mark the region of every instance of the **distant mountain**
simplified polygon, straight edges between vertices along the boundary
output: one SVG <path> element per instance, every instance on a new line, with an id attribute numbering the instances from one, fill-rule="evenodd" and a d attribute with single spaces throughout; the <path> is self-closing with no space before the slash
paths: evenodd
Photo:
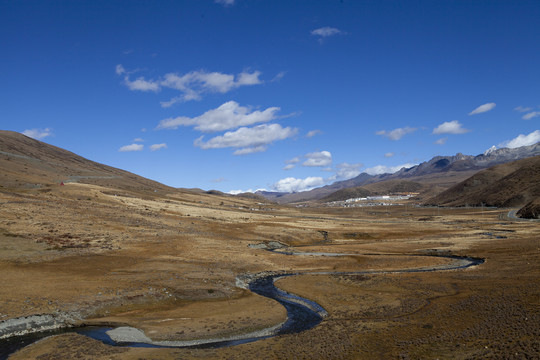
<path id="1" fill-rule="evenodd" d="M 538 213 L 538 206 L 540 199 L 540 156 L 536 156 L 498 165 L 483 170 L 425 202 L 427 204 L 449 206 L 463 206 L 468 205 L 477 206 L 481 205 L 503 207 L 525 207 L 522 212 L 530 214 Z"/>
<path id="2" fill-rule="evenodd" d="M 401 178 L 424 175 L 439 172 L 474 170 L 478 170 L 524 158 L 540 155 L 540 142 L 533 145 L 510 149 L 506 148 L 497 149 L 491 148 L 484 153 L 476 156 L 466 155 L 459 153 L 454 156 L 438 156 L 428 161 L 407 169 L 403 169 L 391 175 L 390 178 Z"/>
<path id="3" fill-rule="evenodd" d="M 466 155 L 459 153 L 453 156 L 436 156 L 430 160 L 409 168 L 403 168 L 397 172 L 392 174 L 371 175 L 363 173 L 354 178 L 338 182 L 308 191 L 295 193 L 284 193 L 260 192 L 259 194 L 279 203 L 295 203 L 322 199 L 339 190 L 349 188 L 364 186 L 369 184 L 393 180 L 405 179 L 425 185 L 419 191 L 433 195 L 446 189 L 483 169 L 496 165 L 524 158 L 540 155 L 540 143 L 512 149 L 507 148 L 497 149 L 491 148 L 484 153 L 476 156 Z M 389 183 L 390 188 L 394 183 Z"/>

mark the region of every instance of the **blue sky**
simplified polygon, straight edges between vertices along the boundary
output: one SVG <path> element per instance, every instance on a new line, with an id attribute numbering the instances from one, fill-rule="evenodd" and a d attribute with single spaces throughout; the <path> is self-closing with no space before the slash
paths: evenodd
<path id="1" fill-rule="evenodd" d="M 283 191 L 299 191 L 355 176 L 362 172 L 379 173 L 425 161 L 436 155 L 478 154 L 493 146 L 523 146 L 540 140 L 540 1 L 411 1 L 293 0 L 79 1 L 0 1 L 1 78 L 0 117 L 1 129 L 18 131 L 99 162 L 130 171 L 175 187 L 213 189 L 224 191 L 265 189 Z"/>

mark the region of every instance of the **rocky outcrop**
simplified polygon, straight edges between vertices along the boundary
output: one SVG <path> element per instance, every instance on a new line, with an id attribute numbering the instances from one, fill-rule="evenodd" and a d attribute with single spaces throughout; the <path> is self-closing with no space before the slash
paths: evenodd
<path id="1" fill-rule="evenodd" d="M 517 212 L 517 215 L 522 218 L 529 219 L 540 219 L 540 200 L 537 199 L 532 201 L 527 204 Z"/>
<path id="2" fill-rule="evenodd" d="M 74 318 L 67 314 L 43 314 L 41 315 L 33 315 L 5 320 L 0 323 L 0 339 L 9 337 L 50 330 L 71 326 L 74 322 Z"/>

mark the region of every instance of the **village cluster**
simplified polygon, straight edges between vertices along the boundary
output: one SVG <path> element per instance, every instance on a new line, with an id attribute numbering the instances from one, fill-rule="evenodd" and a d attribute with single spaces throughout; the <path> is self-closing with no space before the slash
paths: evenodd
<path id="1" fill-rule="evenodd" d="M 372 196 L 355 198 L 351 198 L 346 200 L 329 202 L 325 205 L 332 207 L 362 207 L 381 206 L 385 206 L 404 205 L 399 201 L 407 200 L 417 195 L 417 193 L 408 193 L 406 194 L 390 195 Z"/>

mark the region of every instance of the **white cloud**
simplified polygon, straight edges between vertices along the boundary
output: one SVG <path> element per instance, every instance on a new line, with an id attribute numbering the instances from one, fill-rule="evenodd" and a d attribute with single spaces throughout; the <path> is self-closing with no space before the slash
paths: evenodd
<path id="1" fill-rule="evenodd" d="M 218 4 L 220 4 L 224 6 L 230 6 L 234 5 L 235 1 L 236 0 L 215 0 L 214 2 Z"/>
<path id="2" fill-rule="evenodd" d="M 276 82 L 280 80 L 284 77 L 286 73 L 283 71 L 281 72 L 280 72 L 270 81 L 272 82 Z"/>
<path id="3" fill-rule="evenodd" d="M 300 158 L 298 157 L 296 157 L 285 161 L 286 164 L 296 164 L 300 162 Z"/>
<path id="4" fill-rule="evenodd" d="M 150 150 L 152 151 L 156 151 L 161 149 L 165 149 L 167 148 L 167 144 L 166 143 L 162 143 L 160 144 L 154 144 L 150 146 Z"/>
<path id="5" fill-rule="evenodd" d="M 478 107 L 469 113 L 469 115 L 473 115 L 482 113 L 487 112 L 495 108 L 496 104 L 494 103 L 487 103 Z"/>
<path id="6" fill-rule="evenodd" d="M 171 98 L 170 100 L 161 102 L 162 107 L 169 107 L 176 103 L 194 100 L 200 100 L 203 93 L 225 93 L 239 87 L 260 84 L 264 83 L 260 79 L 261 71 L 256 71 L 250 72 L 244 71 L 236 75 L 216 72 L 209 72 L 202 70 L 189 72 L 185 74 L 169 73 L 160 78 L 153 80 L 146 80 L 143 76 L 131 81 L 130 76 L 133 72 L 127 72 L 123 66 L 120 64 L 116 66 L 116 73 L 119 75 L 124 75 L 124 83 L 130 90 L 137 91 L 149 91 L 158 92 L 163 88 L 167 88 L 179 91 L 181 95 Z"/>
<path id="7" fill-rule="evenodd" d="M 365 172 L 371 175 L 377 175 L 387 173 L 394 173 L 402 169 L 403 168 L 409 168 L 416 165 L 417 164 L 408 163 L 404 164 L 395 166 L 389 166 L 379 165 L 366 169 Z"/>
<path id="8" fill-rule="evenodd" d="M 263 191 L 265 192 L 269 190 L 262 188 L 254 190 L 253 189 L 243 190 L 231 190 L 227 193 L 233 195 L 237 195 L 243 193 L 255 193 L 259 191 Z"/>
<path id="9" fill-rule="evenodd" d="M 310 131 L 306 134 L 307 139 L 308 138 L 310 138 L 323 133 L 321 132 L 323 131 L 317 130 L 312 130 Z"/>
<path id="10" fill-rule="evenodd" d="M 298 131 L 298 129 L 288 127 L 284 128 L 277 124 L 263 124 L 251 128 L 243 127 L 231 132 L 227 132 L 221 136 L 217 136 L 204 143 L 202 136 L 194 141 L 194 145 L 204 149 L 228 148 L 226 147 L 241 148 L 234 154 L 239 155 L 253 152 L 264 151 L 268 145 L 275 141 L 282 140 L 294 136 Z"/>
<path id="11" fill-rule="evenodd" d="M 531 107 L 527 107 L 519 106 L 513 109 L 516 111 L 521 112 L 529 112 L 533 109 Z"/>
<path id="12" fill-rule="evenodd" d="M 241 106 L 234 101 L 229 101 L 214 109 L 208 111 L 197 117 L 191 118 L 183 116 L 174 118 L 170 118 L 160 121 L 157 127 L 159 129 L 176 129 L 180 126 L 194 126 L 195 129 L 204 132 L 214 132 L 228 130 L 257 123 L 268 122 L 276 118 L 276 113 L 281 109 L 278 107 L 272 107 L 268 108 L 263 111 L 250 111 L 250 108 Z"/>
<path id="13" fill-rule="evenodd" d="M 460 124 L 458 120 L 454 120 L 449 122 L 445 122 L 441 124 L 433 130 L 433 134 L 463 134 L 469 132 L 470 130 L 463 128 L 461 122 Z"/>
<path id="14" fill-rule="evenodd" d="M 254 85 L 261 84 L 262 82 L 259 78 L 262 72 L 258 71 L 254 71 L 253 73 L 244 72 L 240 73 L 237 77 L 237 80 L 233 87 L 236 87 L 250 85 Z"/>
<path id="15" fill-rule="evenodd" d="M 295 168 L 295 164 L 288 164 L 282 169 L 285 170 L 290 170 L 294 168 Z"/>
<path id="16" fill-rule="evenodd" d="M 28 129 L 23 131 L 22 134 L 32 138 L 35 139 L 42 139 L 44 138 L 52 135 L 52 131 L 49 127 L 44 129 Z"/>
<path id="17" fill-rule="evenodd" d="M 344 32 L 336 28 L 325 26 L 327 27 L 322 27 L 311 31 L 311 34 L 316 36 L 320 36 L 322 38 L 328 37 L 336 35 L 341 34 Z"/>
<path id="18" fill-rule="evenodd" d="M 124 67 L 120 64 L 117 65 L 115 70 L 117 75 L 121 75 L 125 73 L 126 73 L 126 71 Z"/>
<path id="19" fill-rule="evenodd" d="M 435 141 L 434 144 L 440 145 L 444 145 L 447 142 L 448 138 L 446 137 L 442 138 L 441 138 Z"/>
<path id="20" fill-rule="evenodd" d="M 317 152 L 309 153 L 305 155 L 306 160 L 302 163 L 303 166 L 310 167 L 322 167 L 331 165 L 332 161 L 332 156 L 330 152 L 326 151 L 320 151 L 322 152 Z"/>
<path id="21" fill-rule="evenodd" d="M 285 170 L 290 170 L 296 167 L 296 164 L 300 162 L 300 157 L 294 157 L 294 158 L 287 160 L 285 160 L 285 164 L 288 164 L 282 169 Z"/>
<path id="22" fill-rule="evenodd" d="M 118 150 L 121 152 L 127 152 L 138 151 L 142 151 L 144 147 L 144 145 L 140 144 L 133 143 L 133 144 L 123 146 Z"/>
<path id="23" fill-rule="evenodd" d="M 239 149 L 233 152 L 235 153 L 232 154 L 237 155 L 245 155 L 259 152 L 263 152 L 267 149 L 266 145 L 259 145 L 261 146 L 250 147 Z"/>
<path id="24" fill-rule="evenodd" d="M 386 158 L 390 158 L 394 156 L 395 154 L 393 152 L 389 152 L 385 154 L 384 157 Z"/>
<path id="25" fill-rule="evenodd" d="M 540 111 L 536 111 L 534 112 L 530 112 L 526 114 L 522 117 L 522 119 L 527 120 L 529 120 L 535 117 L 536 117 L 540 116 Z"/>
<path id="26" fill-rule="evenodd" d="M 408 127 L 401 128 L 397 128 L 393 130 L 390 131 L 382 130 L 376 132 L 377 135 L 385 136 L 391 140 L 395 141 L 400 139 L 404 136 L 409 133 L 415 132 L 418 128 L 411 128 L 413 127 Z"/>
<path id="27" fill-rule="evenodd" d="M 127 75 L 124 79 L 125 86 L 126 85 L 130 90 L 134 91 L 153 92 L 158 92 L 160 89 L 160 84 L 154 81 L 148 81 L 143 78 L 145 77 L 140 77 L 133 81 L 130 81 L 128 76 Z"/>
<path id="28" fill-rule="evenodd" d="M 315 187 L 322 186 L 325 182 L 322 177 L 308 177 L 304 179 L 300 179 L 291 177 L 289 177 L 280 180 L 272 185 L 273 191 L 284 192 L 299 192 L 309 190 Z"/>
<path id="29" fill-rule="evenodd" d="M 135 142 L 144 142 L 144 139 L 140 138 L 136 138 L 132 141 Z"/>
<path id="30" fill-rule="evenodd" d="M 536 130 L 527 135 L 520 134 L 515 138 L 511 140 L 506 141 L 498 145 L 499 148 L 507 147 L 508 148 L 515 148 L 523 146 L 527 146 L 535 144 L 540 141 L 540 130 Z"/>
<path id="31" fill-rule="evenodd" d="M 355 163 L 351 164 L 347 163 L 341 163 L 336 166 L 336 172 L 335 176 L 330 179 L 331 181 L 338 180 L 343 180 L 353 178 L 357 176 L 361 173 L 359 168 L 363 167 L 363 163 Z"/>

